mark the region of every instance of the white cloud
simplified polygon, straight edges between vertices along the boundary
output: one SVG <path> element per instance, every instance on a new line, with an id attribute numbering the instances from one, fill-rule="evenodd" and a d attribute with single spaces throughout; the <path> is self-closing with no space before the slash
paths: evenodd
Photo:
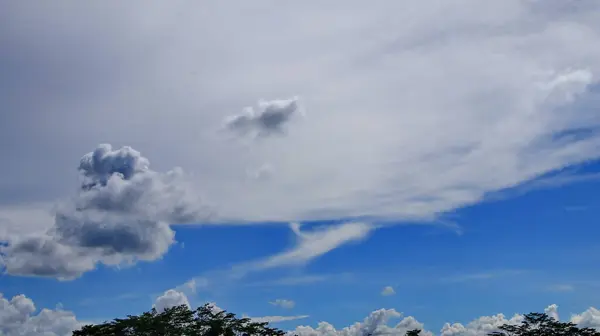
<path id="1" fill-rule="evenodd" d="M 387 286 L 382 289 L 381 294 L 383 296 L 391 296 L 396 294 L 396 293 L 393 287 L 389 286 Z"/>
<path id="2" fill-rule="evenodd" d="M 545 313 L 550 317 L 556 320 L 558 320 L 560 319 L 558 313 L 558 305 L 554 304 L 551 304 L 551 305 L 545 308 L 544 313 Z"/>
<path id="3" fill-rule="evenodd" d="M 295 247 L 287 251 L 265 258 L 265 259 L 240 265 L 233 269 L 241 274 L 251 270 L 264 269 L 285 266 L 302 264 L 321 256 L 334 249 L 348 243 L 358 241 L 365 238 L 374 227 L 370 224 L 359 222 L 350 222 L 333 226 L 329 226 L 316 229 L 310 232 L 301 232 L 300 225 L 295 223 L 291 224 L 291 229 L 296 235 L 298 240 Z"/>
<path id="4" fill-rule="evenodd" d="M 246 221 L 277 220 L 284 221 L 362 216 L 425 219 L 482 200 L 487 193 L 516 185 L 547 172 L 600 156 L 600 117 L 590 105 L 598 95 L 597 83 L 600 70 L 600 2 L 586 0 L 577 2 L 508 0 L 493 2 L 470 0 L 403 3 L 385 0 L 375 7 L 363 1 L 335 1 L 327 6 L 313 0 L 292 5 L 265 1 L 201 4 L 181 1 L 165 4 L 79 3 L 73 10 L 78 13 L 76 22 L 67 20 L 66 2 L 34 6 L 20 1 L 2 8 L 12 29 L 0 32 L 7 53 L 0 66 L 11 71 L 2 76 L 0 87 L 10 87 L 5 116 L 0 131 L 7 146 L 0 147 L 0 157 L 11 158 L 11 164 L 0 178 L 1 202 L 12 200 L 16 189 L 22 202 L 62 195 L 69 177 L 66 160 L 100 139 L 131 144 L 153 154 L 160 166 L 177 162 L 195 175 L 194 185 L 201 188 L 219 208 L 219 219 Z M 309 116 L 275 141 L 264 141 L 249 150 L 214 133 L 227 116 L 259 98 L 289 97 L 298 94 Z M 254 167 L 269 161 L 278 171 L 265 183 L 246 183 L 245 167 Z M 262 131 L 255 118 L 245 117 L 243 124 Z M 59 84 L 52 76 L 35 76 L 40 73 L 61 73 Z"/>
<path id="5" fill-rule="evenodd" d="M 178 306 L 183 305 L 190 307 L 189 301 L 187 297 L 183 292 L 172 289 L 169 289 L 156 299 L 153 306 L 158 312 L 162 312 L 166 309 Z"/>
<path id="6" fill-rule="evenodd" d="M 4 266 L 6 273 L 14 275 L 43 276 L 72 279 L 95 268 L 96 264 L 115 265 L 131 264 L 139 260 L 150 261 L 160 258 L 174 242 L 174 231 L 169 227 L 169 223 L 186 223 L 207 219 L 210 213 L 195 192 L 190 189 L 181 170 L 177 169 L 162 174 L 149 169 L 149 161 L 138 152 L 127 146 L 114 151 L 110 145 L 100 145 L 96 150 L 83 156 L 80 162 L 81 186 L 75 196 L 56 207 L 53 225 L 45 232 L 24 236 L 13 235 L 6 246 L 0 247 L 0 266 Z"/>
<path id="7" fill-rule="evenodd" d="M 261 322 L 274 323 L 290 321 L 307 318 L 310 317 L 307 315 L 299 315 L 295 316 L 274 316 L 252 317 L 247 317 L 249 318 L 254 322 Z"/>
<path id="8" fill-rule="evenodd" d="M 363 322 L 358 322 L 352 325 L 336 331 L 334 326 L 327 322 L 320 322 L 316 329 L 309 326 L 300 326 L 288 333 L 289 335 L 308 336 L 362 336 L 371 334 L 374 335 L 393 335 L 404 336 L 407 331 L 415 329 L 423 329 L 423 324 L 419 322 L 411 316 L 406 317 L 393 327 L 387 325 L 390 319 L 400 318 L 403 315 L 393 309 L 381 309 L 372 312 L 369 316 L 365 318 Z M 424 331 L 420 334 L 426 336 L 431 336 L 432 332 Z"/>
<path id="9" fill-rule="evenodd" d="M 391 319 L 399 318 L 403 315 L 392 309 L 388 310 L 384 309 L 380 309 L 372 312 L 364 321 L 355 323 L 350 326 L 341 329 L 337 329 L 328 322 L 320 322 L 316 328 L 308 326 L 300 326 L 288 333 L 289 335 L 308 336 L 362 336 L 368 334 L 379 335 L 404 336 L 407 330 L 418 329 L 424 330 L 421 335 L 434 335 L 431 331 L 426 330 L 425 326 L 414 318 L 410 316 L 405 318 L 399 323 L 392 327 L 387 324 Z M 507 318 L 503 313 L 491 316 L 482 316 L 464 325 L 460 323 L 446 323 L 438 333 L 443 336 L 486 336 L 490 333 L 499 330 L 498 327 L 505 324 L 519 324 L 523 319 L 523 315 L 515 314 L 512 318 Z M 590 308 L 581 314 L 572 316 L 571 321 L 581 327 L 590 327 L 600 330 L 600 311 L 594 308 Z M 548 315 L 558 319 L 558 306 L 553 304 L 549 306 L 544 310 Z"/>
<path id="10" fill-rule="evenodd" d="M 72 331 L 82 326 L 82 322 L 78 321 L 73 313 L 68 311 L 63 310 L 58 307 L 54 310 L 42 308 L 36 315 L 36 308 L 32 300 L 23 295 L 17 295 L 9 300 L 0 294 L 0 334 L 4 336 L 20 336 L 24 335 L 31 336 L 66 336 L 71 335 Z"/>
<path id="11" fill-rule="evenodd" d="M 268 303 L 270 303 L 272 305 L 287 309 L 291 309 L 295 307 L 295 303 L 293 300 L 281 299 L 277 299 Z"/>
<path id="12" fill-rule="evenodd" d="M 591 307 L 584 312 L 580 314 L 576 314 L 571 317 L 571 321 L 581 327 L 590 328 L 594 328 L 600 331 L 600 310 L 593 307 Z"/>

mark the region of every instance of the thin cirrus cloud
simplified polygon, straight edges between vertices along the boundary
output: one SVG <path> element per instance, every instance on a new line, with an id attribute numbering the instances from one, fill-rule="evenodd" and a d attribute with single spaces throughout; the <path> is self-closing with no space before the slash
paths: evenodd
<path id="1" fill-rule="evenodd" d="M 349 222 L 341 224 L 318 228 L 308 232 L 301 231 L 301 226 L 297 223 L 293 223 L 289 226 L 295 234 L 297 239 L 296 245 L 290 249 L 274 255 L 266 257 L 260 260 L 246 263 L 234 267 L 234 272 L 241 276 L 247 272 L 272 268 L 304 264 L 329 252 L 343 245 L 365 239 L 375 227 L 367 223 L 359 222 Z"/>

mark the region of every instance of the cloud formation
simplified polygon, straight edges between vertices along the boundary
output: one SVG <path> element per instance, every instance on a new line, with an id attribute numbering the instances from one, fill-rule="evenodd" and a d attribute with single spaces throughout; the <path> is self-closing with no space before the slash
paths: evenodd
<path id="1" fill-rule="evenodd" d="M 304 232 L 300 230 L 300 224 L 293 222 L 290 226 L 292 230 L 296 235 L 298 241 L 292 249 L 271 256 L 259 261 L 242 265 L 238 268 L 243 271 L 245 269 L 250 270 L 263 269 L 302 264 L 319 257 L 343 245 L 364 239 L 373 230 L 373 226 L 367 223 L 359 222 L 350 222 L 346 223 L 318 228 L 310 232 Z"/>
<path id="2" fill-rule="evenodd" d="M 426 330 L 425 325 L 421 323 L 411 316 L 406 317 L 393 327 L 387 324 L 391 319 L 400 318 L 402 314 L 392 309 L 381 309 L 372 312 L 363 322 L 358 322 L 342 329 L 337 329 L 328 322 L 320 322 L 316 329 L 309 326 L 300 326 L 288 333 L 289 335 L 308 336 L 363 336 L 367 334 L 379 335 L 402 336 L 409 330 L 416 329 L 423 329 L 422 335 L 433 335 L 433 332 Z M 456 323 L 446 323 L 438 333 L 442 336 L 486 336 L 493 331 L 499 331 L 498 327 L 505 324 L 518 324 L 523 320 L 523 316 L 517 313 L 509 319 L 503 314 L 488 316 L 482 316 L 466 324 Z M 600 330 L 600 311 L 592 307 L 582 313 L 571 316 L 570 321 L 581 327 L 588 327 Z M 558 306 L 554 304 L 547 307 L 544 311 L 551 317 L 558 319 Z"/>
<path id="3" fill-rule="evenodd" d="M 268 303 L 270 303 L 272 305 L 287 309 L 291 309 L 295 307 L 295 303 L 293 300 L 281 299 L 277 299 Z"/>
<path id="4" fill-rule="evenodd" d="M 239 221 L 333 219 L 365 216 L 429 220 L 435 215 L 484 200 L 489 193 L 515 186 L 549 172 L 600 157 L 600 118 L 593 107 L 598 98 L 600 3 L 581 0 L 565 9 L 565 2 L 506 0 L 491 5 L 475 0 L 460 0 L 462 12 L 444 2 L 402 4 L 392 0 L 385 0 L 376 9 L 361 1 L 337 1 L 338 5 L 324 7 L 314 1 L 290 5 L 253 2 L 244 6 L 252 16 L 227 5 L 186 3 L 151 5 L 79 4 L 76 29 L 59 6 L 44 5 L 38 10 L 19 2 L 3 9 L 11 29 L 0 32 L 7 54 L 0 64 L 5 73 L 0 84 L 11 89 L 1 128 L 5 145 L 0 147 L 0 157 L 15 158 L 0 179 L 5 204 L 19 196 L 20 201 L 47 200 L 64 191 L 65 159 L 80 151 L 78 144 L 95 143 L 100 139 L 139 144 L 156 154 L 160 164 L 176 161 L 197 174 L 198 183 L 218 206 L 223 219 Z M 299 94 L 311 115 L 286 136 L 248 151 L 212 136 L 227 114 L 252 99 L 286 97 Z M 226 128 L 236 134 L 278 134 L 287 129 L 297 111 L 293 100 L 268 101 L 228 120 Z M 245 167 L 256 167 L 268 161 L 278 172 L 268 183 L 243 183 Z M 33 123 L 48 115 L 54 116 L 49 124 Z M 62 82 L 56 83 L 53 76 L 36 76 L 40 74 L 61 74 Z M 44 161 L 44 175 L 33 169 Z M 107 125 L 111 127 L 83 127 L 79 125 Z M 107 22 L 113 23 L 109 29 L 99 29 Z M 97 57 L 101 52 L 114 57 Z"/>
<path id="5" fill-rule="evenodd" d="M 166 309 L 182 305 L 190 306 L 187 296 L 183 292 L 172 289 L 167 290 L 167 291 L 157 298 L 153 306 L 158 312 L 162 312 Z"/>
<path id="6" fill-rule="evenodd" d="M 0 335 L 7 336 L 20 336 L 24 335 L 31 336 L 70 336 L 72 331 L 82 326 L 82 322 L 78 321 L 73 313 L 58 308 L 54 310 L 44 308 L 34 315 L 37 310 L 32 300 L 24 295 L 17 295 L 9 300 L 0 294 Z"/>
<path id="7" fill-rule="evenodd" d="M 79 166 L 81 185 L 76 195 L 56 207 L 53 226 L 44 233 L 13 238 L 7 245 L 0 247 L 0 263 L 8 274 L 17 275 L 56 277 L 60 279 L 72 279 L 95 268 L 97 264 L 116 265 L 132 264 L 138 261 L 153 261 L 164 255 L 175 240 L 169 224 L 193 222 L 209 218 L 211 212 L 188 184 L 182 169 L 175 169 L 162 174 L 149 169 L 149 160 L 130 147 L 125 147 L 115 150 L 109 145 L 100 145 L 96 150 L 83 156 Z"/>
<path id="8" fill-rule="evenodd" d="M 391 296 L 396 294 L 396 293 L 393 287 L 389 286 L 387 286 L 382 289 L 381 294 L 383 296 Z"/>
<path id="9" fill-rule="evenodd" d="M 361 322 L 358 322 L 352 325 L 336 331 L 334 326 L 327 322 L 320 322 L 316 329 L 309 326 L 300 326 L 288 333 L 289 335 L 308 336 L 353 336 L 376 335 L 387 335 L 400 336 L 404 335 L 407 331 L 415 329 L 423 329 L 424 325 L 412 317 L 406 317 L 393 327 L 388 326 L 387 323 L 392 319 L 400 318 L 402 314 L 393 309 L 380 309 L 373 312 Z M 425 336 L 432 336 L 432 333 L 424 330 L 421 334 Z"/>
<path id="10" fill-rule="evenodd" d="M 257 111 L 252 107 L 246 107 L 241 114 L 235 115 L 227 118 L 225 124 L 228 129 L 242 135 L 261 136 L 268 136 L 276 134 L 280 135 L 285 134 L 285 125 L 291 121 L 293 116 L 299 114 L 298 97 L 289 99 L 265 101 L 263 100 L 259 101 Z"/>

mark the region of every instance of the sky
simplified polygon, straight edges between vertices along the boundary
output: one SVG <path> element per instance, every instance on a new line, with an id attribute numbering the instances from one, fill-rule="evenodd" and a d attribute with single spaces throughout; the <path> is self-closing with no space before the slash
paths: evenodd
<path id="1" fill-rule="evenodd" d="M 593 0 L 480 0 L 379 1 L 376 5 L 356 0 L 284 2 L 274 0 L 81 2 L 0 0 L 0 98 L 3 103 L 0 121 L 0 335 L 66 335 L 83 325 L 181 304 L 193 307 L 206 303 L 305 336 L 361 336 L 367 333 L 402 334 L 419 327 L 428 335 L 482 336 L 505 323 L 520 323 L 523 313 L 540 312 L 586 327 L 600 328 L 600 282 L 597 216 L 600 210 L 597 192 L 600 182 L 600 2 Z"/>

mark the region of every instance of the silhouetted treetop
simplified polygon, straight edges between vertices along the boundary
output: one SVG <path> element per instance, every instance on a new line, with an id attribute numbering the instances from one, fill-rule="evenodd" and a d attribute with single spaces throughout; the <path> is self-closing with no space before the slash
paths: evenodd
<path id="1" fill-rule="evenodd" d="M 490 333 L 489 336 L 600 336 L 600 333 L 594 329 L 590 328 L 579 328 L 574 323 L 568 322 L 560 322 L 544 313 L 530 313 L 525 315 L 520 325 L 516 325 L 506 324 L 499 327 L 501 331 Z"/>

